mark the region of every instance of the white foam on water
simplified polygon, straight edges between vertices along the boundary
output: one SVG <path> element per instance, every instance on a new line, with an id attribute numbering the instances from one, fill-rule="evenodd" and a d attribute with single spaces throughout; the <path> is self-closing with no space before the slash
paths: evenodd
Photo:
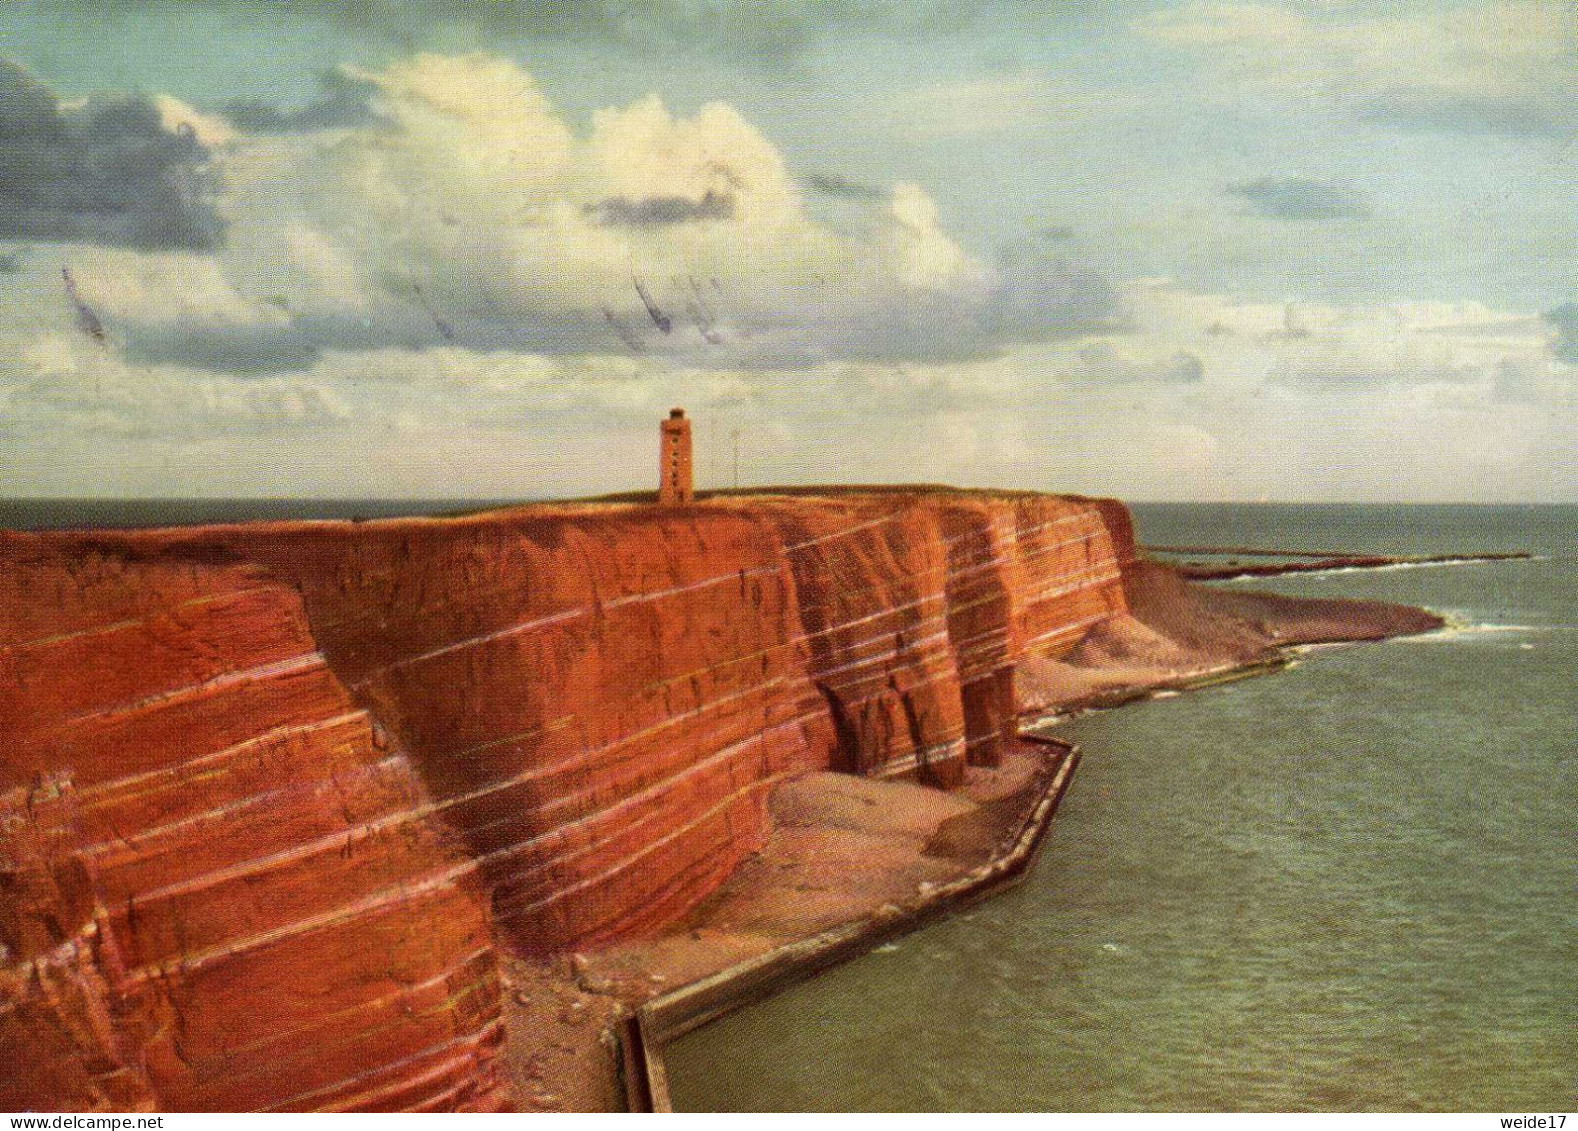
<path id="1" fill-rule="evenodd" d="M 1348 650 L 1355 646 L 1355 642 L 1345 641 L 1326 642 L 1298 644 L 1287 647 L 1283 650 L 1296 656 L 1312 655 L 1330 651 Z M 1289 667 L 1294 666 L 1300 661 L 1294 660 L 1289 662 Z"/>
<path id="2" fill-rule="evenodd" d="M 1407 561 L 1378 565 L 1348 565 L 1309 570 L 1290 571 L 1284 574 L 1272 575 L 1247 573 L 1214 580 L 1284 580 L 1290 577 L 1322 578 L 1361 572 L 1374 573 L 1473 565 L 1491 565 L 1549 561 L 1548 556 L 1533 556 L 1527 559 L 1509 558 L 1469 558 L 1439 561 Z"/>
<path id="3" fill-rule="evenodd" d="M 1488 636 L 1523 634 L 1542 634 L 1560 631 L 1570 631 L 1578 626 L 1566 625 L 1529 625 L 1473 622 L 1457 614 L 1445 612 L 1440 614 L 1447 618 L 1447 624 L 1440 628 L 1424 634 L 1394 638 L 1394 643 L 1430 643 L 1453 642 Z"/>

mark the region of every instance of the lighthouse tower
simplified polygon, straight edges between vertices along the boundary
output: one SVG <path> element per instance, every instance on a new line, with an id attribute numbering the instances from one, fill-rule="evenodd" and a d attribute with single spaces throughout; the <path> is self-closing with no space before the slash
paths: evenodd
<path id="1" fill-rule="evenodd" d="M 688 504 L 694 500 L 691 424 L 682 408 L 673 408 L 661 427 L 659 504 L 664 505 Z"/>

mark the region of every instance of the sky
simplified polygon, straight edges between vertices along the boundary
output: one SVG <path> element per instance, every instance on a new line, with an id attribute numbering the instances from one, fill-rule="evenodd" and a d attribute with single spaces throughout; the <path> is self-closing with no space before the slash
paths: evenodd
<path id="1" fill-rule="evenodd" d="M 698 485 L 929 482 L 1116 495 L 1133 500 L 1578 502 L 1578 6 L 1570 0 L 785 0 L 5 0 L 0 6 L 0 496 L 552 498 L 654 486 L 658 421 L 675 404 L 695 419 Z"/>

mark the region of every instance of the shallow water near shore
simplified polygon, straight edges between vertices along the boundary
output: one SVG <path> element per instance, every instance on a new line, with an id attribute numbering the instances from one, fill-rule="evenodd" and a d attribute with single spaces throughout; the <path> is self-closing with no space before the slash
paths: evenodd
<path id="1" fill-rule="evenodd" d="M 1425 605 L 1452 618 L 1453 627 L 1427 636 L 1360 647 L 1312 650 L 1285 672 L 1082 717 L 1057 728 L 1086 752 L 1037 871 L 1017 890 L 688 1036 L 669 1048 L 670 1083 L 679 1109 L 900 1110 L 1562 1110 L 1578 1099 L 1578 690 L 1578 507 L 1298 507 L 1171 505 L 1135 508 L 1142 541 L 1407 554 L 1532 550 L 1538 559 L 1423 569 L 1300 575 L 1234 584 L 1300 595 L 1365 597 Z"/>

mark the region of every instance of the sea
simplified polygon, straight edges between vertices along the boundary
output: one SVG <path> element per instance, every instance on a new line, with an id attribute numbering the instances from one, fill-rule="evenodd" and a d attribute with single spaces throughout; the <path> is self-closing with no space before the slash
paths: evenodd
<path id="1" fill-rule="evenodd" d="M 1418 638 L 1308 651 L 1282 673 L 1082 716 L 1055 728 L 1085 753 L 1037 868 L 1018 889 L 692 1033 L 670 1047 L 666 1064 L 679 1110 L 904 1111 L 1571 1111 L 1578 1102 L 1578 507 L 1143 505 L 1134 508 L 1142 542 L 1415 555 L 1530 550 L 1533 560 L 1306 574 L 1231 584 L 1295 594 L 1372 598 L 1426 606 L 1449 618 L 1450 628 Z"/>
<path id="2" fill-rule="evenodd" d="M 1443 631 L 1379 644 L 1308 649 L 1281 673 L 1076 717 L 1055 727 L 1085 753 L 1036 869 L 1019 888 L 692 1033 L 668 1048 L 671 1093 L 680 1110 L 1333 1111 L 1571 1111 L 1578 1101 L 1578 506 L 1303 506 L 1262 504 L 1136 505 L 1141 542 L 1407 555 L 1529 551 L 1533 559 L 1313 573 L 1226 584 L 1295 594 L 1372 598 L 1426 606 L 1449 618 Z M 297 517 L 344 518 L 475 510 L 481 503 L 280 502 L 0 503 L 0 527 L 127 525 Z"/>

